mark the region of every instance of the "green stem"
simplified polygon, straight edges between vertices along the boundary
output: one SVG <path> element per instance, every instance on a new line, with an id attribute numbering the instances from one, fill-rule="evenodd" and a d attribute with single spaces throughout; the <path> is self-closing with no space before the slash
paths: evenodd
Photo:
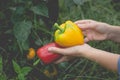
<path id="1" fill-rule="evenodd" d="M 61 32 L 64 32 L 64 30 L 60 28 L 60 26 L 56 23 L 55 22 L 54 27 L 58 28 Z"/>

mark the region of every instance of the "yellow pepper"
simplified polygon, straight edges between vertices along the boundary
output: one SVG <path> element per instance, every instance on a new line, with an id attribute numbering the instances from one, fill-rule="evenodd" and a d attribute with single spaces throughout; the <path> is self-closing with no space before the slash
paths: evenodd
<path id="1" fill-rule="evenodd" d="M 57 44 L 63 47 L 69 47 L 77 45 L 81 45 L 84 44 L 84 38 L 83 34 L 81 30 L 76 24 L 71 21 L 67 20 L 69 21 L 67 21 L 59 26 L 56 22 L 54 25 L 54 26 L 58 28 L 55 32 L 54 39 Z"/>
<path id="2" fill-rule="evenodd" d="M 51 77 L 57 76 L 58 73 L 56 68 L 55 67 L 54 65 L 53 70 L 51 73 L 48 69 L 45 69 L 43 72 L 46 76 L 50 78 Z"/>
<path id="3" fill-rule="evenodd" d="M 33 59 L 35 56 L 35 51 L 32 47 L 31 49 L 30 47 L 29 52 L 27 55 L 27 59 Z"/>

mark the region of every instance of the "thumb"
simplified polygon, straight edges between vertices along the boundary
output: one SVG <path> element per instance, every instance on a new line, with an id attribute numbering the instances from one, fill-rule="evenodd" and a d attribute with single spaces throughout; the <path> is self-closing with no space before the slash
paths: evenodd
<path id="1" fill-rule="evenodd" d="M 87 37 L 84 39 L 85 43 L 89 42 L 90 41 Z"/>
<path id="2" fill-rule="evenodd" d="M 66 49 L 63 49 L 55 47 L 50 47 L 49 46 L 48 51 L 55 53 L 62 54 L 63 55 L 67 55 L 68 52 L 64 50 Z"/>

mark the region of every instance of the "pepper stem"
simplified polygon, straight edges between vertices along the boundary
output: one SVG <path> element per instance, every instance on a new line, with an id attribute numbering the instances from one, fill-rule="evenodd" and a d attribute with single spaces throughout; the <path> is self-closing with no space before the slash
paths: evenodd
<path id="1" fill-rule="evenodd" d="M 55 22 L 54 27 L 58 28 L 61 32 L 64 32 L 64 30 L 60 28 L 60 27 L 57 22 L 56 24 Z"/>

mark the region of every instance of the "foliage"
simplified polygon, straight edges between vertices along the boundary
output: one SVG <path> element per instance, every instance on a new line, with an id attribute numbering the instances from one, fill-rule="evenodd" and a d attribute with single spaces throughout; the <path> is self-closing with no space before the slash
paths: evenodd
<path id="1" fill-rule="evenodd" d="M 74 60 L 74 61 L 67 62 L 56 65 L 53 64 L 49 65 L 43 65 L 41 61 L 39 60 L 37 56 L 33 59 L 31 60 L 27 60 L 26 56 L 28 52 L 29 48 L 33 48 L 37 50 L 40 47 L 45 44 L 53 41 L 53 35 L 54 29 L 50 26 L 56 21 L 56 15 L 52 13 L 51 14 L 50 10 L 55 13 L 57 14 L 57 12 L 53 11 L 53 5 L 58 3 L 54 3 L 52 1 L 57 1 L 57 0 L 10 0 L 12 1 L 6 0 L 0 0 L 0 80 L 31 80 L 39 80 L 42 76 L 43 80 L 68 80 L 72 79 L 81 80 L 115 80 L 119 77 L 116 73 L 109 71 L 105 69 L 96 63 L 83 58 Z M 108 23 L 114 25 L 120 25 L 120 16 L 119 12 L 116 11 L 114 7 L 116 3 L 111 3 L 111 0 L 59 0 L 59 16 L 57 20 L 57 22 L 61 24 L 67 20 L 70 20 L 75 21 L 81 19 L 91 19 L 99 21 Z M 96 41 L 88 43 L 93 47 L 97 48 L 111 52 L 120 54 L 120 50 L 119 49 L 120 45 L 116 43 L 109 41 L 94 42 Z M 50 68 L 54 65 L 55 66 L 59 74 L 53 77 L 53 75 L 51 78 L 46 76 L 43 71 L 48 69 L 48 70 L 52 72 L 52 68 Z M 49 1 L 51 1 L 51 3 L 49 4 L 53 3 L 52 5 L 47 5 Z M 51 17 L 51 15 L 55 15 L 55 16 Z M 117 5 L 119 5 L 118 2 Z"/>
<path id="2" fill-rule="evenodd" d="M 13 66 L 15 70 L 15 71 L 18 75 L 18 79 L 21 80 L 26 80 L 25 76 L 31 71 L 31 67 L 25 67 L 21 68 L 14 60 L 13 62 Z"/>
<path id="3" fill-rule="evenodd" d="M 36 49 L 41 46 L 51 41 L 52 41 L 52 29 L 51 25 L 55 22 L 55 20 L 51 20 L 50 17 L 52 18 L 49 12 L 51 8 L 52 7 L 48 7 L 48 2 L 43 0 L 10 0 L 12 1 L 6 0 L 1 0 L 0 3 L 0 50 L 2 61 L 3 70 L 1 74 L 3 74 L 0 76 L 5 77 L 7 78 L 4 79 L 14 79 L 25 80 L 30 77 L 26 77 L 28 74 L 29 76 L 29 70 L 31 70 L 30 65 L 34 67 L 35 69 L 34 62 L 36 62 L 37 56 L 35 59 L 31 60 L 27 60 L 27 56 L 29 48 L 33 48 Z M 4 76 L 2 76 L 4 73 L 6 75 Z M 34 72 L 32 73 L 31 71 L 31 74 L 34 74 Z M 56 14 L 58 14 L 57 11 Z M 33 71 L 36 69 L 32 70 Z M 5 76 L 7 75 L 7 77 Z M 48 25 L 50 26 L 47 26 Z M 36 65 L 37 67 L 37 64 Z M 27 66 L 29 67 L 26 67 Z"/>

